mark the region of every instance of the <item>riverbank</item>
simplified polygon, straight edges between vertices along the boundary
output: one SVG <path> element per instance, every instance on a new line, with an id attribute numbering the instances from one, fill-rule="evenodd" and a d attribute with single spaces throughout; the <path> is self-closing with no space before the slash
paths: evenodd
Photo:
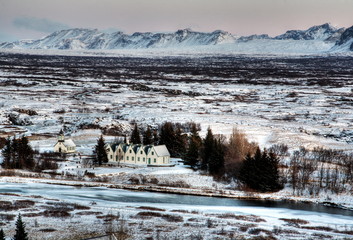
<path id="1" fill-rule="evenodd" d="M 148 239 L 155 240 L 159 239 L 208 240 L 218 239 L 222 240 L 237 239 L 255 240 L 260 239 L 282 240 L 307 239 L 351 239 L 353 235 L 352 215 L 348 214 L 342 210 L 323 207 L 318 208 L 313 204 L 289 203 L 269 201 L 257 201 L 237 200 L 229 198 L 214 198 L 166 193 L 124 190 L 112 188 L 106 183 L 90 183 L 86 186 L 84 182 L 69 181 L 40 183 L 44 179 L 36 179 L 35 183 L 23 178 L 11 178 L 5 183 L 0 181 L 0 217 L 4 220 L 0 223 L 7 236 L 13 236 L 14 232 L 16 215 L 21 214 L 28 230 L 30 238 L 34 240 L 76 240 L 103 235 L 112 229 L 116 231 L 122 227 L 128 238 L 119 238 L 135 240 Z"/>
<path id="2" fill-rule="evenodd" d="M 318 204 L 326 206 L 344 209 L 353 211 L 353 197 L 349 195 L 333 195 L 327 196 L 323 195 L 315 197 L 292 196 L 290 189 L 286 189 L 273 193 L 266 193 L 248 192 L 236 190 L 212 188 L 204 189 L 206 188 L 199 188 L 188 186 L 187 188 L 181 187 L 160 186 L 155 184 L 129 184 L 119 183 L 103 182 L 72 180 L 61 180 L 41 178 L 10 177 L 0 177 L 0 182 L 17 183 L 39 183 L 68 186 L 81 187 L 104 187 L 112 189 L 120 189 L 136 191 L 156 192 L 163 193 L 169 193 L 187 195 L 202 196 L 211 197 L 230 198 L 242 200 L 260 200 L 283 201 L 310 203 Z"/>

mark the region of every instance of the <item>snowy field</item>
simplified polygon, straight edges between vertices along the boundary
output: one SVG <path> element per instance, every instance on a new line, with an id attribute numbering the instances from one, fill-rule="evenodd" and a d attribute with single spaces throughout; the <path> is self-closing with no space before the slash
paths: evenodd
<path id="1" fill-rule="evenodd" d="M 28 135 L 33 147 L 41 151 L 52 151 L 59 130 L 63 129 L 77 143 L 77 150 L 84 155 L 90 155 L 98 137 L 103 133 L 107 142 L 113 141 L 116 136 L 130 133 L 132 121 L 154 127 L 166 121 L 185 123 L 191 121 L 202 124 L 202 137 L 209 125 L 216 134 L 229 135 L 234 127 L 243 130 L 250 139 L 265 147 L 280 143 L 288 144 L 291 150 L 304 146 L 310 148 L 318 146 L 353 151 L 353 83 L 352 56 L 312 56 L 218 55 L 203 54 L 196 56 L 187 53 L 166 55 L 143 52 L 123 52 L 102 54 L 69 52 L 51 55 L 31 51 L 26 54 L 7 50 L 0 52 L 0 137 Z M 286 210 L 248 207 L 236 208 L 227 206 L 213 207 L 149 203 L 154 209 L 142 209 L 147 206 L 143 203 L 108 205 L 105 201 L 76 199 L 54 191 L 52 195 L 33 192 L 1 191 L 1 206 L 18 205 L 18 209 L 8 210 L 0 209 L 1 218 L 5 231 L 12 234 L 15 215 L 22 212 L 35 239 L 56 239 L 67 234 L 105 233 L 107 215 L 121 213 L 127 221 L 128 228 L 138 240 L 143 236 L 166 238 L 196 239 L 200 235 L 206 239 L 231 239 L 237 237 L 276 236 L 280 239 L 350 239 L 352 235 L 352 216 L 321 214 L 311 215 L 305 212 L 290 212 Z M 158 180 L 159 184 L 169 184 L 168 179 L 191 186 L 187 188 L 178 187 L 178 191 L 195 191 L 192 193 L 228 189 L 222 193 L 238 197 L 245 196 L 245 192 L 231 191 L 232 186 L 216 183 L 211 177 L 202 175 L 184 167 L 178 166 L 174 168 L 97 168 L 93 170 L 97 177 L 113 179 L 114 184 L 131 184 L 131 178 L 137 179 L 145 176 L 145 181 Z M 330 201 L 352 209 L 352 196 L 323 196 L 317 196 L 314 202 Z M 1 178 L 1 189 L 6 189 L 4 182 L 23 181 L 32 188 L 45 189 L 41 184 L 51 180 L 30 180 L 37 183 L 26 183 L 30 179 Z M 291 189 L 285 189 L 277 194 L 263 194 L 259 198 L 270 199 L 314 200 L 291 197 Z M 57 218 L 49 216 L 54 204 L 60 206 L 61 202 L 66 202 L 68 215 Z M 83 189 L 82 194 L 86 196 L 91 189 Z M 150 197 L 159 197 L 157 193 L 150 193 Z M 102 183 L 96 186 L 110 187 Z M 74 206 L 79 203 L 87 207 Z M 161 234 L 155 229 L 163 229 Z M 37 219 L 37 224 L 30 220 Z"/>
<path id="2" fill-rule="evenodd" d="M 88 146 L 94 142 L 102 130 L 110 141 L 110 134 L 127 134 L 130 129 L 130 121 L 156 126 L 164 121 L 183 122 L 194 121 L 202 125 L 203 135 L 209 125 L 215 133 L 229 135 L 233 126 L 241 129 L 253 140 L 259 142 L 262 147 L 268 147 L 276 143 L 288 144 L 291 148 L 321 146 L 352 151 L 353 133 L 352 117 L 353 109 L 351 57 L 337 56 L 276 57 L 229 55 L 230 56 L 217 55 L 213 57 L 201 55 L 197 57 L 183 56 L 156 56 L 142 57 L 138 56 L 123 57 L 61 56 L 12 54 L 7 51 L 0 54 L 0 103 L 1 109 L 0 113 L 1 135 L 24 134 L 32 136 L 34 146 L 40 149 L 50 149 L 55 142 L 55 137 L 61 128 L 73 137 L 82 152 L 91 152 Z M 18 109 L 32 109 L 37 113 L 29 116 Z M 10 114 L 15 117 L 16 126 L 9 126 L 14 123 L 8 120 Z"/>

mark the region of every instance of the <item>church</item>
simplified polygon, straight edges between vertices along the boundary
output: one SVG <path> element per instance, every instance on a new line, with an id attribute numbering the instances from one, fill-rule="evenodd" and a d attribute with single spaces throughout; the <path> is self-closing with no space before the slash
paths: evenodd
<path id="1" fill-rule="evenodd" d="M 73 141 L 72 139 L 65 139 L 65 137 L 62 129 L 59 134 L 57 142 L 54 146 L 54 152 L 63 153 L 75 153 L 76 151 L 76 145 Z"/>

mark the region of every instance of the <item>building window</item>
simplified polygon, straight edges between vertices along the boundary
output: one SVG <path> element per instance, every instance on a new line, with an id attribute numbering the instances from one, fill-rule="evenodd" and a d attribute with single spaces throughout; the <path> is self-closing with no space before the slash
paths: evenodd
<path id="1" fill-rule="evenodd" d="M 114 158 L 113 157 L 113 155 L 110 155 L 110 159 Z"/>
<path id="2" fill-rule="evenodd" d="M 118 156 L 116 156 L 116 161 L 118 161 Z"/>
<path id="3" fill-rule="evenodd" d="M 138 157 L 138 161 L 140 161 L 140 157 Z"/>
<path id="4" fill-rule="evenodd" d="M 153 155 L 154 155 L 154 152 L 150 153 Z"/>
<path id="5" fill-rule="evenodd" d="M 132 161 L 134 161 L 134 157 L 132 157 Z"/>
<path id="6" fill-rule="evenodd" d="M 141 152 L 140 150 L 140 154 L 143 154 L 142 150 Z"/>
<path id="7" fill-rule="evenodd" d="M 145 158 L 143 158 L 143 162 L 145 162 Z"/>
<path id="8" fill-rule="evenodd" d="M 127 155 L 126 160 L 129 160 L 129 157 Z"/>
<path id="9" fill-rule="evenodd" d="M 121 151 L 121 149 L 118 149 L 119 154 Z"/>
<path id="10" fill-rule="evenodd" d="M 130 151 L 129 149 L 129 153 L 132 153 L 131 149 Z"/>
<path id="11" fill-rule="evenodd" d="M 156 163 L 156 158 L 154 158 L 154 163 Z"/>

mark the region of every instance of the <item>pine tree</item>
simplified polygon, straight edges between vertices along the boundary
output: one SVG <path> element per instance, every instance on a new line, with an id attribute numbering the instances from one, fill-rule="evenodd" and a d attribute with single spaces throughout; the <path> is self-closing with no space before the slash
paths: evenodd
<path id="1" fill-rule="evenodd" d="M 95 146 L 94 153 L 95 156 L 94 163 L 99 165 L 99 166 L 103 164 L 101 163 L 106 163 L 108 162 L 108 158 L 105 147 L 105 141 L 102 135 L 101 135 L 99 139 L 97 141 L 97 145 Z"/>
<path id="2" fill-rule="evenodd" d="M 176 129 L 175 134 L 175 144 L 174 142 L 175 150 L 175 156 L 178 157 L 183 158 L 181 157 L 185 156 L 186 151 L 187 139 L 187 135 L 183 133 L 179 125 Z"/>
<path id="3" fill-rule="evenodd" d="M 6 140 L 5 145 L 2 150 L 2 154 L 3 158 L 2 167 L 6 169 L 9 169 L 14 168 L 12 160 L 12 150 L 11 146 L 12 142 L 10 138 L 8 137 Z"/>
<path id="4" fill-rule="evenodd" d="M 213 143 L 212 150 L 210 153 L 210 157 L 208 161 L 208 170 L 211 175 L 215 176 L 219 176 L 223 175 L 224 171 L 224 166 L 225 158 L 224 160 L 225 154 L 225 147 L 223 143 L 222 143 L 220 139 L 214 139 Z"/>
<path id="5" fill-rule="evenodd" d="M 159 143 L 159 139 L 158 132 L 159 131 L 155 130 L 153 132 L 153 143 L 154 145 L 158 145 Z"/>
<path id="6" fill-rule="evenodd" d="M 193 123 L 191 129 L 191 134 L 189 138 L 189 143 L 187 151 L 184 158 L 186 164 L 187 164 L 194 168 L 195 167 L 197 166 L 199 159 L 199 154 L 201 143 L 201 139 L 198 134 L 197 128 L 195 123 Z"/>
<path id="7" fill-rule="evenodd" d="M 208 171 L 209 166 L 209 162 L 212 155 L 214 151 L 214 145 L 215 143 L 212 131 L 210 127 L 209 127 L 207 131 L 207 134 L 203 142 L 202 152 L 201 157 L 202 157 L 201 162 L 201 169 L 204 170 Z"/>
<path id="8" fill-rule="evenodd" d="M 136 123 L 135 126 L 131 134 L 130 139 L 130 143 L 137 144 L 141 144 L 141 141 L 139 129 L 138 128 Z"/>
<path id="9" fill-rule="evenodd" d="M 152 132 L 149 126 L 148 126 L 146 131 L 144 131 L 143 138 L 143 144 L 145 145 L 149 145 L 153 144 L 153 139 Z"/>
<path id="10" fill-rule="evenodd" d="M 29 143 L 28 138 L 24 136 L 23 135 L 21 139 L 18 139 L 18 161 L 20 165 L 21 168 L 29 169 L 33 169 L 34 165 L 34 161 L 33 156 L 34 151 L 33 150 Z"/>
<path id="11" fill-rule="evenodd" d="M 199 145 L 197 141 L 194 137 L 190 137 L 188 149 L 186 153 L 184 158 L 185 162 L 185 164 L 189 165 L 192 167 L 196 167 L 199 159 Z"/>
<path id="12" fill-rule="evenodd" d="M 0 240 L 5 240 L 5 234 L 2 228 L 0 231 Z"/>
<path id="13" fill-rule="evenodd" d="M 159 144 L 165 144 L 168 149 L 172 157 L 176 156 L 175 145 L 176 140 L 175 137 L 174 127 L 172 123 L 170 122 L 166 122 L 161 126 L 159 140 Z"/>
<path id="14" fill-rule="evenodd" d="M 252 189 L 262 192 L 266 192 L 277 191 L 281 189 L 280 179 L 278 167 L 278 159 L 275 154 L 272 153 L 268 154 L 266 150 L 261 153 L 261 151 L 258 147 L 254 157 L 247 155 L 240 169 L 238 179 Z"/>
<path id="15" fill-rule="evenodd" d="M 11 147 L 11 160 L 13 164 L 13 168 L 17 169 L 21 169 L 22 166 L 21 165 L 19 161 L 18 155 L 19 149 L 19 140 L 15 138 L 12 140 Z"/>
<path id="16" fill-rule="evenodd" d="M 27 233 L 25 229 L 25 225 L 22 220 L 21 216 L 19 213 L 18 218 L 16 222 L 16 232 L 13 240 L 28 240 L 28 238 Z"/>

